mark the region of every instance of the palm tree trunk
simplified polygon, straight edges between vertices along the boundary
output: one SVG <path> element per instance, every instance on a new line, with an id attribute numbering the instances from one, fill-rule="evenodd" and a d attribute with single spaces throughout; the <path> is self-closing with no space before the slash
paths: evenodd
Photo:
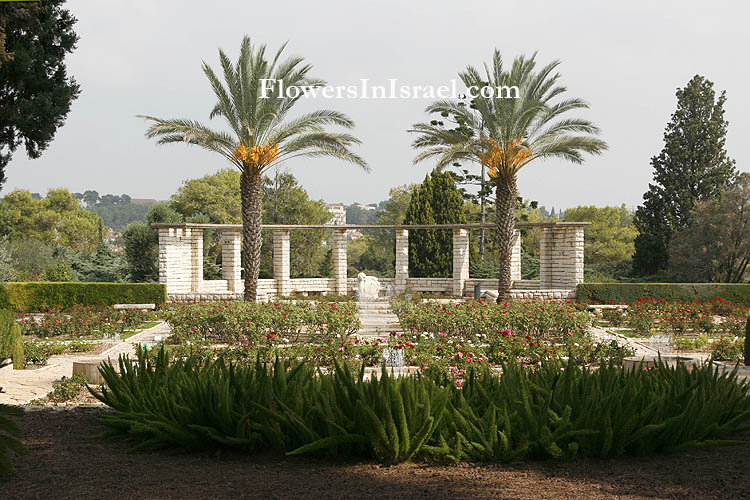
<path id="1" fill-rule="evenodd" d="M 259 169 L 246 167 L 241 176 L 241 200 L 242 206 L 243 240 L 242 265 L 244 276 L 244 301 L 256 301 L 260 261 L 261 248 L 262 200 L 263 196 L 262 183 L 262 175 Z"/>
<path id="2" fill-rule="evenodd" d="M 496 233 L 498 248 L 499 267 L 500 271 L 498 289 L 498 303 L 509 299 L 512 284 L 511 275 L 511 261 L 513 242 L 513 235 L 515 227 L 515 210 L 517 195 L 516 177 L 509 179 L 498 178 L 496 188 Z"/>

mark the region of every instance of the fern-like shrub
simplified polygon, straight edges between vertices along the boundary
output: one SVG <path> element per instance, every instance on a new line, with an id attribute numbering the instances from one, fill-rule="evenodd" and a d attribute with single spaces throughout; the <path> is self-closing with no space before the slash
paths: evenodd
<path id="1" fill-rule="evenodd" d="M 709 365 L 693 369 L 660 365 L 653 369 L 629 372 L 609 364 L 593 370 L 555 361 L 531 368 L 512 363 L 504 366 L 500 375 L 486 367 L 481 374 L 474 369 L 459 387 L 448 378 L 417 375 L 393 378 L 384 367 L 379 378 L 365 378 L 363 368 L 354 373 L 348 365 L 337 365 L 328 373 L 291 361 L 235 366 L 221 359 L 205 361 L 189 358 L 170 361 L 162 349 L 155 356 L 139 350 L 136 362 L 121 357 L 119 374 L 108 364 L 100 368 L 107 385 L 93 395 L 117 411 L 97 418 L 118 433 L 127 433 L 141 440 L 135 449 L 171 446 L 199 449 L 224 445 L 252 453 L 272 450 L 290 454 L 316 453 L 334 457 L 372 458 L 384 464 L 413 460 L 471 460 L 504 461 L 527 458 L 569 459 L 578 455 L 606 457 L 677 451 L 687 447 L 739 443 L 725 438 L 739 431 L 750 421 L 750 384 L 738 381 L 736 373 L 721 374 Z"/>

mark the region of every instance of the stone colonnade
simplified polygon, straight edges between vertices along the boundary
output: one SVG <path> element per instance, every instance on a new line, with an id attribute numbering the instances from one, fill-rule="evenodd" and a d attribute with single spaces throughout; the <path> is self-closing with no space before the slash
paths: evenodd
<path id="1" fill-rule="evenodd" d="M 159 232 L 159 282 L 166 284 L 168 296 L 180 297 L 208 295 L 241 294 L 243 290 L 241 275 L 241 226 L 208 224 L 155 224 Z M 347 230 L 356 226 L 295 226 L 265 226 L 273 232 L 273 280 L 261 280 L 260 293 L 279 296 L 308 291 L 344 295 L 350 293 L 355 284 L 347 274 Z M 463 296 L 468 286 L 477 282 L 469 278 L 469 230 L 482 227 L 477 224 L 406 226 L 365 226 L 366 229 L 395 230 L 395 277 L 391 280 L 381 280 L 388 283 L 396 294 L 409 290 L 447 292 L 455 296 Z M 525 290 L 570 290 L 583 281 L 583 234 L 586 223 L 518 223 L 518 228 L 542 226 L 541 251 L 539 282 L 521 279 L 521 241 L 519 228 L 515 230 L 511 264 L 511 276 L 515 287 Z M 453 272 L 451 278 L 410 278 L 408 268 L 408 242 L 410 229 L 453 229 Z M 309 228 L 333 230 L 332 250 L 333 278 L 290 279 L 290 230 Z M 203 229 L 219 229 L 222 254 L 222 280 L 203 280 Z"/>

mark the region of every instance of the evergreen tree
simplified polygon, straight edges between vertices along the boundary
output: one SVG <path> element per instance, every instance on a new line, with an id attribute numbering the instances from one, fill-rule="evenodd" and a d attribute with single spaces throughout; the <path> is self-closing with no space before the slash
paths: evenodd
<path id="1" fill-rule="evenodd" d="M 431 224 L 454 224 L 466 222 L 463 210 L 463 197 L 455 181 L 452 173 L 435 171 L 427 176 L 422 184 L 416 188 L 411 198 L 404 223 L 408 225 Z M 430 230 L 420 229 L 410 231 L 409 240 L 409 272 L 412 277 L 450 277 L 452 273 L 452 230 Z"/>
<path id="2" fill-rule="evenodd" d="M 660 154 L 652 158 L 651 164 L 654 169 L 654 181 L 644 195 L 643 205 L 638 207 L 634 222 L 640 233 L 635 242 L 635 254 L 633 260 L 633 272 L 637 275 L 648 275 L 666 269 L 668 264 L 668 248 L 673 234 L 688 225 L 690 213 L 697 202 L 718 198 L 721 191 L 730 185 L 737 173 L 734 160 L 730 159 L 725 150 L 725 139 L 728 123 L 724 118 L 725 91 L 716 98 L 712 82 L 697 74 L 690 80 L 685 88 L 676 90 L 677 108 L 666 128 L 664 135 L 664 146 Z"/>
<path id="3" fill-rule="evenodd" d="M 435 237 L 435 231 L 420 229 L 409 231 L 409 275 L 415 277 L 426 277 L 435 276 L 436 264 L 434 259 L 437 253 L 437 243 Z M 405 225 L 412 225 L 435 224 L 435 219 L 432 208 L 432 183 L 428 174 L 422 184 L 415 189 L 411 197 L 404 221 Z"/>
<path id="4" fill-rule="evenodd" d="M 440 172 L 436 170 L 431 174 L 432 190 L 431 206 L 436 224 L 452 224 L 467 223 L 463 210 L 463 197 L 457 186 L 453 174 L 449 172 Z M 437 250 L 435 257 L 435 276 L 442 277 L 448 277 L 452 276 L 453 257 L 452 253 L 453 247 L 453 230 L 435 230 L 435 239 Z"/>
<path id="5" fill-rule="evenodd" d="M 64 0 L 46 0 L 42 2 L 10 2 L 0 4 L 0 86 L 3 90 L 0 106 L 0 188 L 5 180 L 5 169 L 17 147 L 24 144 L 28 157 L 37 159 L 47 147 L 57 131 L 63 124 L 72 102 L 78 97 L 80 90 L 74 79 L 67 75 L 64 59 L 75 47 L 78 37 L 73 29 L 76 19 L 63 7 Z"/>

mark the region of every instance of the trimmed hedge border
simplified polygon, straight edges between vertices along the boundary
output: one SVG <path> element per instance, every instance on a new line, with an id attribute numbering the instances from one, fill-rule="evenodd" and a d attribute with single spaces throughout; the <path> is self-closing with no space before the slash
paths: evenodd
<path id="1" fill-rule="evenodd" d="M 576 298 L 580 301 L 595 303 L 606 303 L 613 302 L 618 304 L 631 303 L 646 297 L 671 301 L 689 302 L 698 301 L 703 302 L 712 300 L 718 297 L 733 303 L 743 305 L 750 305 L 750 284 L 704 283 L 583 283 L 578 285 Z"/>
<path id="2" fill-rule="evenodd" d="M 152 303 L 160 305 L 166 302 L 166 288 L 165 284 L 148 283 L 55 282 L 9 282 L 0 287 L 0 309 L 5 308 L 20 312 L 38 312 L 51 309 L 68 308 L 74 305 L 112 305 L 120 303 Z"/>

